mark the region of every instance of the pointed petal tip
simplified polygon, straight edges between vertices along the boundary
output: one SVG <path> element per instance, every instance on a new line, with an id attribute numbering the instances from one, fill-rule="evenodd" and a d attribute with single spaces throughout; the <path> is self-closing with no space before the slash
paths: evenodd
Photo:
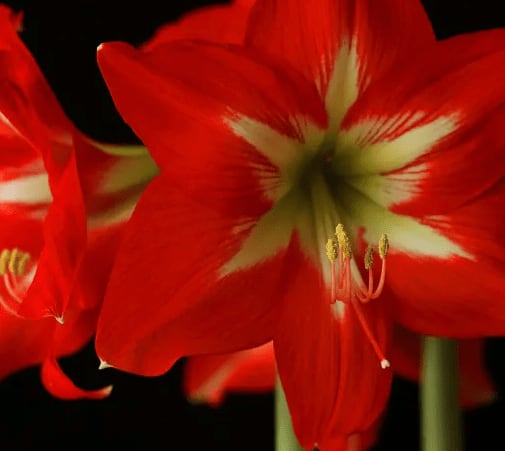
<path id="1" fill-rule="evenodd" d="M 83 389 L 75 385 L 72 381 L 62 370 L 55 358 L 51 356 L 44 360 L 41 369 L 41 381 L 46 390 L 54 397 L 63 400 L 82 400 L 86 399 L 93 400 L 100 400 L 109 396 L 113 387 L 112 385 L 97 389 Z"/>
<path id="2" fill-rule="evenodd" d="M 113 366 L 108 363 L 104 360 L 100 359 L 100 363 L 98 369 L 101 370 L 109 368 L 114 368 Z"/>
<path id="3" fill-rule="evenodd" d="M 113 389 L 113 385 L 109 385 L 104 387 L 103 388 L 96 391 L 96 393 L 100 396 L 96 397 L 100 399 L 108 397 L 111 393 Z"/>

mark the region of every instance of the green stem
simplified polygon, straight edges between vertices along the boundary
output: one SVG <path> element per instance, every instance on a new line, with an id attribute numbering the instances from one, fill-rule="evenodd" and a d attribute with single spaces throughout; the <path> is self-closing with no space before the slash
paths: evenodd
<path id="1" fill-rule="evenodd" d="M 298 443 L 292 427 L 291 419 L 283 389 L 279 379 L 277 378 L 275 389 L 275 450 L 278 451 L 304 451 L 303 450 Z"/>
<path id="2" fill-rule="evenodd" d="M 420 389 L 421 413 L 421 438 L 423 451 L 459 451 L 463 450 L 462 439 L 461 414 L 458 398 L 458 375 L 457 344 L 455 340 L 432 337 L 425 337 L 423 343 L 422 377 Z"/>

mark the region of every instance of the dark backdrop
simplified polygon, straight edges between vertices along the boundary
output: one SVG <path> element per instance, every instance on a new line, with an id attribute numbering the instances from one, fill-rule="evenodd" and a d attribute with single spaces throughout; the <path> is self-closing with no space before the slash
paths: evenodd
<path id="1" fill-rule="evenodd" d="M 21 371 L 0 383 L 0 451 L 114 448 L 136 451 L 167 450 L 273 450 L 273 397 L 269 394 L 254 396 L 230 396 L 220 409 L 188 404 L 181 394 L 182 363 L 178 365 L 165 376 L 157 378 L 142 378 L 120 373 L 114 370 L 96 371 L 98 362 L 91 344 L 80 353 L 62 360 L 63 369 L 82 387 L 95 388 L 112 382 L 115 387 L 109 399 L 102 401 L 63 402 L 52 398 L 41 387 L 38 368 Z M 176 18 L 183 12 L 208 2 L 195 0 L 177 1 L 144 0 L 129 3 L 124 2 L 89 0 L 48 1 L 34 0 L 30 1 L 6 1 L 9 5 L 25 10 L 25 31 L 22 37 L 38 62 L 68 114 L 80 129 L 99 140 L 133 142 L 135 138 L 116 113 L 95 64 L 95 49 L 99 43 L 110 40 L 125 40 L 137 45 L 148 38 L 158 25 Z M 486 363 L 498 387 L 500 397 L 493 405 L 465 414 L 465 430 L 468 450 L 505 450 L 505 440 L 502 431 L 505 419 L 503 397 L 505 385 L 504 341 L 492 338 L 487 345 Z M 425 0 L 425 5 L 439 38 L 477 29 L 505 26 L 505 16 L 501 9 L 502 0 Z M 390 403 L 377 451 L 393 449 L 416 450 L 418 446 L 417 385 L 397 379 L 394 384 Z M 499 76 L 505 76 L 505 68 L 497 68 Z"/>

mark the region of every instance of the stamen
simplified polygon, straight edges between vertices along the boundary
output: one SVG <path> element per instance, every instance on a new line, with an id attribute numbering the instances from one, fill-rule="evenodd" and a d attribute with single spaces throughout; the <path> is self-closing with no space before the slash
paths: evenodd
<path id="1" fill-rule="evenodd" d="M 382 235 L 379 241 L 379 252 L 380 258 L 384 260 L 387 254 L 389 247 L 389 243 L 387 234 L 382 234 Z"/>
<path id="2" fill-rule="evenodd" d="M 17 248 L 11 250 L 3 249 L 0 253 L 0 276 L 3 277 L 5 289 L 8 295 L 5 297 L 0 295 L 0 305 L 9 313 L 15 316 L 19 317 L 18 310 L 26 294 L 27 284 L 25 279 L 21 284 L 18 278 L 26 275 L 29 262 L 31 258 L 30 254 Z"/>
<path id="3" fill-rule="evenodd" d="M 330 262 L 331 280 L 331 297 L 333 300 L 336 296 L 336 279 L 335 262 L 337 255 L 337 250 L 335 241 L 332 239 L 327 239 L 326 250 L 327 256 Z"/>
<path id="4" fill-rule="evenodd" d="M 0 275 L 5 275 L 8 271 L 13 275 L 18 276 L 22 276 L 26 273 L 27 265 L 31 258 L 30 254 L 22 251 L 15 247 L 12 251 L 4 248 L 0 254 Z"/>
<path id="5" fill-rule="evenodd" d="M 364 263 L 365 269 L 369 270 L 370 269 L 372 268 L 374 256 L 374 250 L 372 246 L 370 245 L 369 244 L 365 252 L 364 259 Z"/>
<path id="6" fill-rule="evenodd" d="M 356 267 L 352 254 L 352 246 L 342 224 L 337 224 L 335 231 L 338 250 L 333 239 L 328 239 L 326 247 L 327 255 L 331 265 L 331 303 L 341 302 L 352 306 L 360 325 L 378 358 L 382 369 L 389 367 L 390 363 L 385 357 L 366 320 L 361 305 L 379 296 L 383 289 L 385 278 L 385 259 L 389 246 L 387 235 L 383 233 L 378 244 L 378 249 L 381 260 L 381 273 L 379 283 L 374 291 L 373 286 L 373 273 L 372 269 L 374 257 L 374 249 L 371 245 L 366 248 L 364 259 L 364 265 L 368 273 L 368 286 L 365 285 Z M 353 269 L 357 270 L 351 275 L 351 263 Z M 336 263 L 338 253 L 338 268 Z"/>
<path id="7" fill-rule="evenodd" d="M 386 269 L 386 258 L 389 247 L 389 243 L 387 234 L 382 234 L 378 244 L 380 259 L 381 257 L 381 270 L 379 282 L 374 293 L 371 295 L 371 299 L 375 299 L 380 296 L 384 286 L 385 281 Z"/>
<path id="8" fill-rule="evenodd" d="M 326 250 L 327 256 L 330 262 L 334 262 L 336 260 L 337 254 L 337 250 L 335 241 L 332 239 L 328 239 L 327 242 L 326 246 Z"/>
<path id="9" fill-rule="evenodd" d="M 15 275 L 17 271 L 17 263 L 19 256 L 19 250 L 16 248 L 14 248 L 11 253 L 8 264 L 8 268 L 9 272 Z"/>
<path id="10" fill-rule="evenodd" d="M 7 266 L 9 262 L 11 253 L 9 250 L 5 249 L 0 253 L 0 275 L 4 275 L 7 269 Z"/>

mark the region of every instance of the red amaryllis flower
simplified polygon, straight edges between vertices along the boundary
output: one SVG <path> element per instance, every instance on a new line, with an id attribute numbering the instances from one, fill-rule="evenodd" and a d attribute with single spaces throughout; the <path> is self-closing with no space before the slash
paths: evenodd
<path id="1" fill-rule="evenodd" d="M 0 5 L 0 210 L 2 233 L 0 252 L 0 353 L 0 377 L 26 366 L 42 362 L 42 380 L 49 392 L 64 399 L 105 397 L 110 391 L 109 387 L 100 390 L 85 391 L 74 386 L 61 371 L 56 361 L 56 357 L 74 352 L 83 346 L 95 332 L 97 314 L 119 237 L 120 227 L 128 217 L 145 181 L 151 177 L 155 168 L 148 156 L 115 156 L 104 154 L 79 133 L 66 117 L 32 57 L 16 34 L 20 16 Z M 89 222 L 89 234 L 86 238 L 86 222 Z M 146 178 L 146 166 L 152 174 Z"/>
<path id="2" fill-rule="evenodd" d="M 102 45 L 98 62 L 120 112 L 148 147 L 162 172 L 143 193 L 125 234 L 100 317 L 96 345 L 100 357 L 116 367 L 141 374 L 160 374 L 182 355 L 235 351 L 273 340 L 277 363 L 299 441 L 307 448 L 335 449 L 346 446 L 347 438 L 370 427 L 384 406 L 390 381 L 387 345 L 392 317 L 418 332 L 440 335 L 467 336 L 504 333 L 505 327 L 503 268 L 503 237 L 498 233 L 503 214 L 505 136 L 501 131 L 505 83 L 492 69 L 505 63 L 503 32 L 478 33 L 437 43 L 420 3 L 404 0 L 389 0 L 384 2 L 261 0 L 254 6 L 247 27 L 246 46 L 221 45 L 190 41 L 167 43 L 142 52 L 120 43 Z M 392 241 L 383 296 L 364 282 L 379 276 L 375 266 L 366 271 L 358 261 L 365 255 L 367 267 L 372 263 L 367 246 L 376 243 L 385 231 Z M 339 222 L 349 235 L 338 229 L 339 252 L 331 266 L 325 254 L 325 244 Z"/>
<path id="3" fill-rule="evenodd" d="M 84 206 L 76 168 L 75 156 L 72 145 L 72 126 L 64 114 L 30 54 L 17 35 L 10 10 L 2 5 L 0 12 L 1 29 L 0 36 L 0 137 L 2 141 L 0 201 L 3 227 L 0 266 L 2 281 L 0 285 L 0 301 L 5 309 L 22 317 L 37 318 L 52 316 L 61 321 L 69 299 L 72 286 L 85 244 L 86 235 Z"/>

